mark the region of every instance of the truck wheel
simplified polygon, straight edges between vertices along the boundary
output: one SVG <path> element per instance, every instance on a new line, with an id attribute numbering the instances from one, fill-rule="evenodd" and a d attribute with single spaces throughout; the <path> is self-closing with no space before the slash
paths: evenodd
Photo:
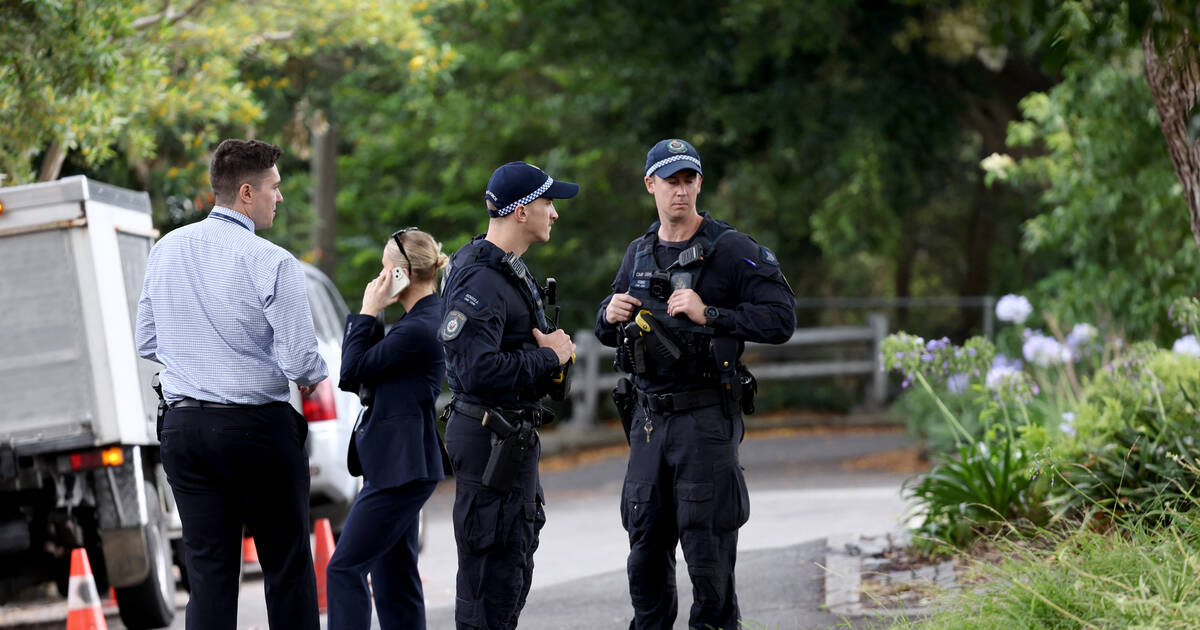
<path id="1" fill-rule="evenodd" d="M 152 485 L 147 483 L 145 488 L 149 519 L 145 532 L 150 569 L 146 578 L 142 583 L 131 587 L 116 589 L 120 616 L 125 626 L 131 630 L 162 628 L 170 625 L 175 615 L 175 586 L 172 573 L 172 551 L 158 497 Z"/>

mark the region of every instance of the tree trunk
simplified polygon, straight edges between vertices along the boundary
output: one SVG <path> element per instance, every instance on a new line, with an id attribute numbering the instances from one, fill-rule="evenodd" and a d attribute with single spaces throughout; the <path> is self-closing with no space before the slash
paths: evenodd
<path id="1" fill-rule="evenodd" d="M 1191 229 L 1198 249 L 1200 249 L 1200 144 L 1190 141 L 1188 133 L 1189 119 L 1200 93 L 1200 67 L 1197 50 L 1186 43 L 1165 51 L 1166 57 L 1161 57 L 1149 32 L 1142 37 L 1147 82 L 1155 102 L 1163 134 L 1189 209 Z M 1179 41 L 1188 42 L 1190 38 L 1185 35 Z"/>
<path id="2" fill-rule="evenodd" d="M 56 180 L 59 176 L 67 154 L 60 142 L 54 140 L 47 149 L 42 162 L 37 181 L 44 182 Z"/>
<path id="3" fill-rule="evenodd" d="M 905 298 L 910 296 L 914 260 L 918 249 L 916 238 L 911 237 L 903 239 L 896 261 L 893 279 L 893 285 L 894 293 L 897 298 Z M 910 308 L 905 306 L 899 306 L 896 313 L 896 330 L 907 330 L 910 314 Z M 915 228 L 914 211 L 909 211 L 903 215 L 901 234 L 915 234 Z"/>
<path id="4" fill-rule="evenodd" d="M 1002 201 L 1004 192 L 997 190 L 989 190 L 980 176 L 975 187 L 975 194 L 966 226 L 964 255 L 965 271 L 960 290 L 961 296 L 982 296 L 989 292 L 991 259 L 990 251 L 995 235 L 995 221 L 990 217 L 997 216 L 1002 210 Z M 957 335 L 961 338 L 966 338 L 974 325 L 980 321 L 978 308 L 974 306 L 962 306 L 960 312 L 961 322 Z"/>
<path id="5" fill-rule="evenodd" d="M 313 237 L 316 264 L 323 272 L 332 277 L 334 272 L 336 253 L 336 178 L 337 134 L 336 127 L 318 114 L 312 127 L 312 147 L 311 174 L 313 182 L 314 195 L 313 202 L 316 218 Z"/>

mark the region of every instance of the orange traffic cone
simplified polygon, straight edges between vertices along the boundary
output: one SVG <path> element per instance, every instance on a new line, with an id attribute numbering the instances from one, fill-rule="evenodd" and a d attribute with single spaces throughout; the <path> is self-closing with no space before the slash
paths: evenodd
<path id="1" fill-rule="evenodd" d="M 328 518 L 322 518 L 317 520 L 314 530 L 315 538 L 314 566 L 316 577 L 317 592 L 319 611 L 326 612 L 328 608 L 326 571 L 335 547 L 331 526 Z"/>
<path id="2" fill-rule="evenodd" d="M 68 596 L 68 609 L 66 630 L 108 630 L 95 583 L 85 549 L 75 548 L 72 552 L 69 577 Z"/>
<path id="3" fill-rule="evenodd" d="M 243 538 L 243 562 L 246 564 L 251 564 L 258 563 L 259 559 L 253 537 L 248 536 Z"/>

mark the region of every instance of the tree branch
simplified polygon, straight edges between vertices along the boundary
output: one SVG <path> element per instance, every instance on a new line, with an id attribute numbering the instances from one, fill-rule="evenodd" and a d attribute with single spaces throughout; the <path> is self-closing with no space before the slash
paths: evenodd
<path id="1" fill-rule="evenodd" d="M 139 18 L 133 22 L 133 28 L 140 30 L 161 23 L 167 26 L 175 24 L 181 20 L 198 12 L 209 0 L 196 0 L 188 7 L 181 11 L 175 11 L 170 6 L 170 0 L 165 0 L 163 10 L 159 13 Z"/>

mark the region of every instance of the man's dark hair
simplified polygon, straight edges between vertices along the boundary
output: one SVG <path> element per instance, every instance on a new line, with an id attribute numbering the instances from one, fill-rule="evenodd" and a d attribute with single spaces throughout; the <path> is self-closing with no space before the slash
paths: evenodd
<path id="1" fill-rule="evenodd" d="M 275 165 L 281 154 L 281 149 L 277 146 L 256 140 L 226 139 L 219 144 L 210 163 L 210 181 L 216 203 L 224 205 L 232 205 L 236 197 L 237 191 L 243 183 L 249 183 L 256 187 L 260 185 L 268 170 Z"/>

